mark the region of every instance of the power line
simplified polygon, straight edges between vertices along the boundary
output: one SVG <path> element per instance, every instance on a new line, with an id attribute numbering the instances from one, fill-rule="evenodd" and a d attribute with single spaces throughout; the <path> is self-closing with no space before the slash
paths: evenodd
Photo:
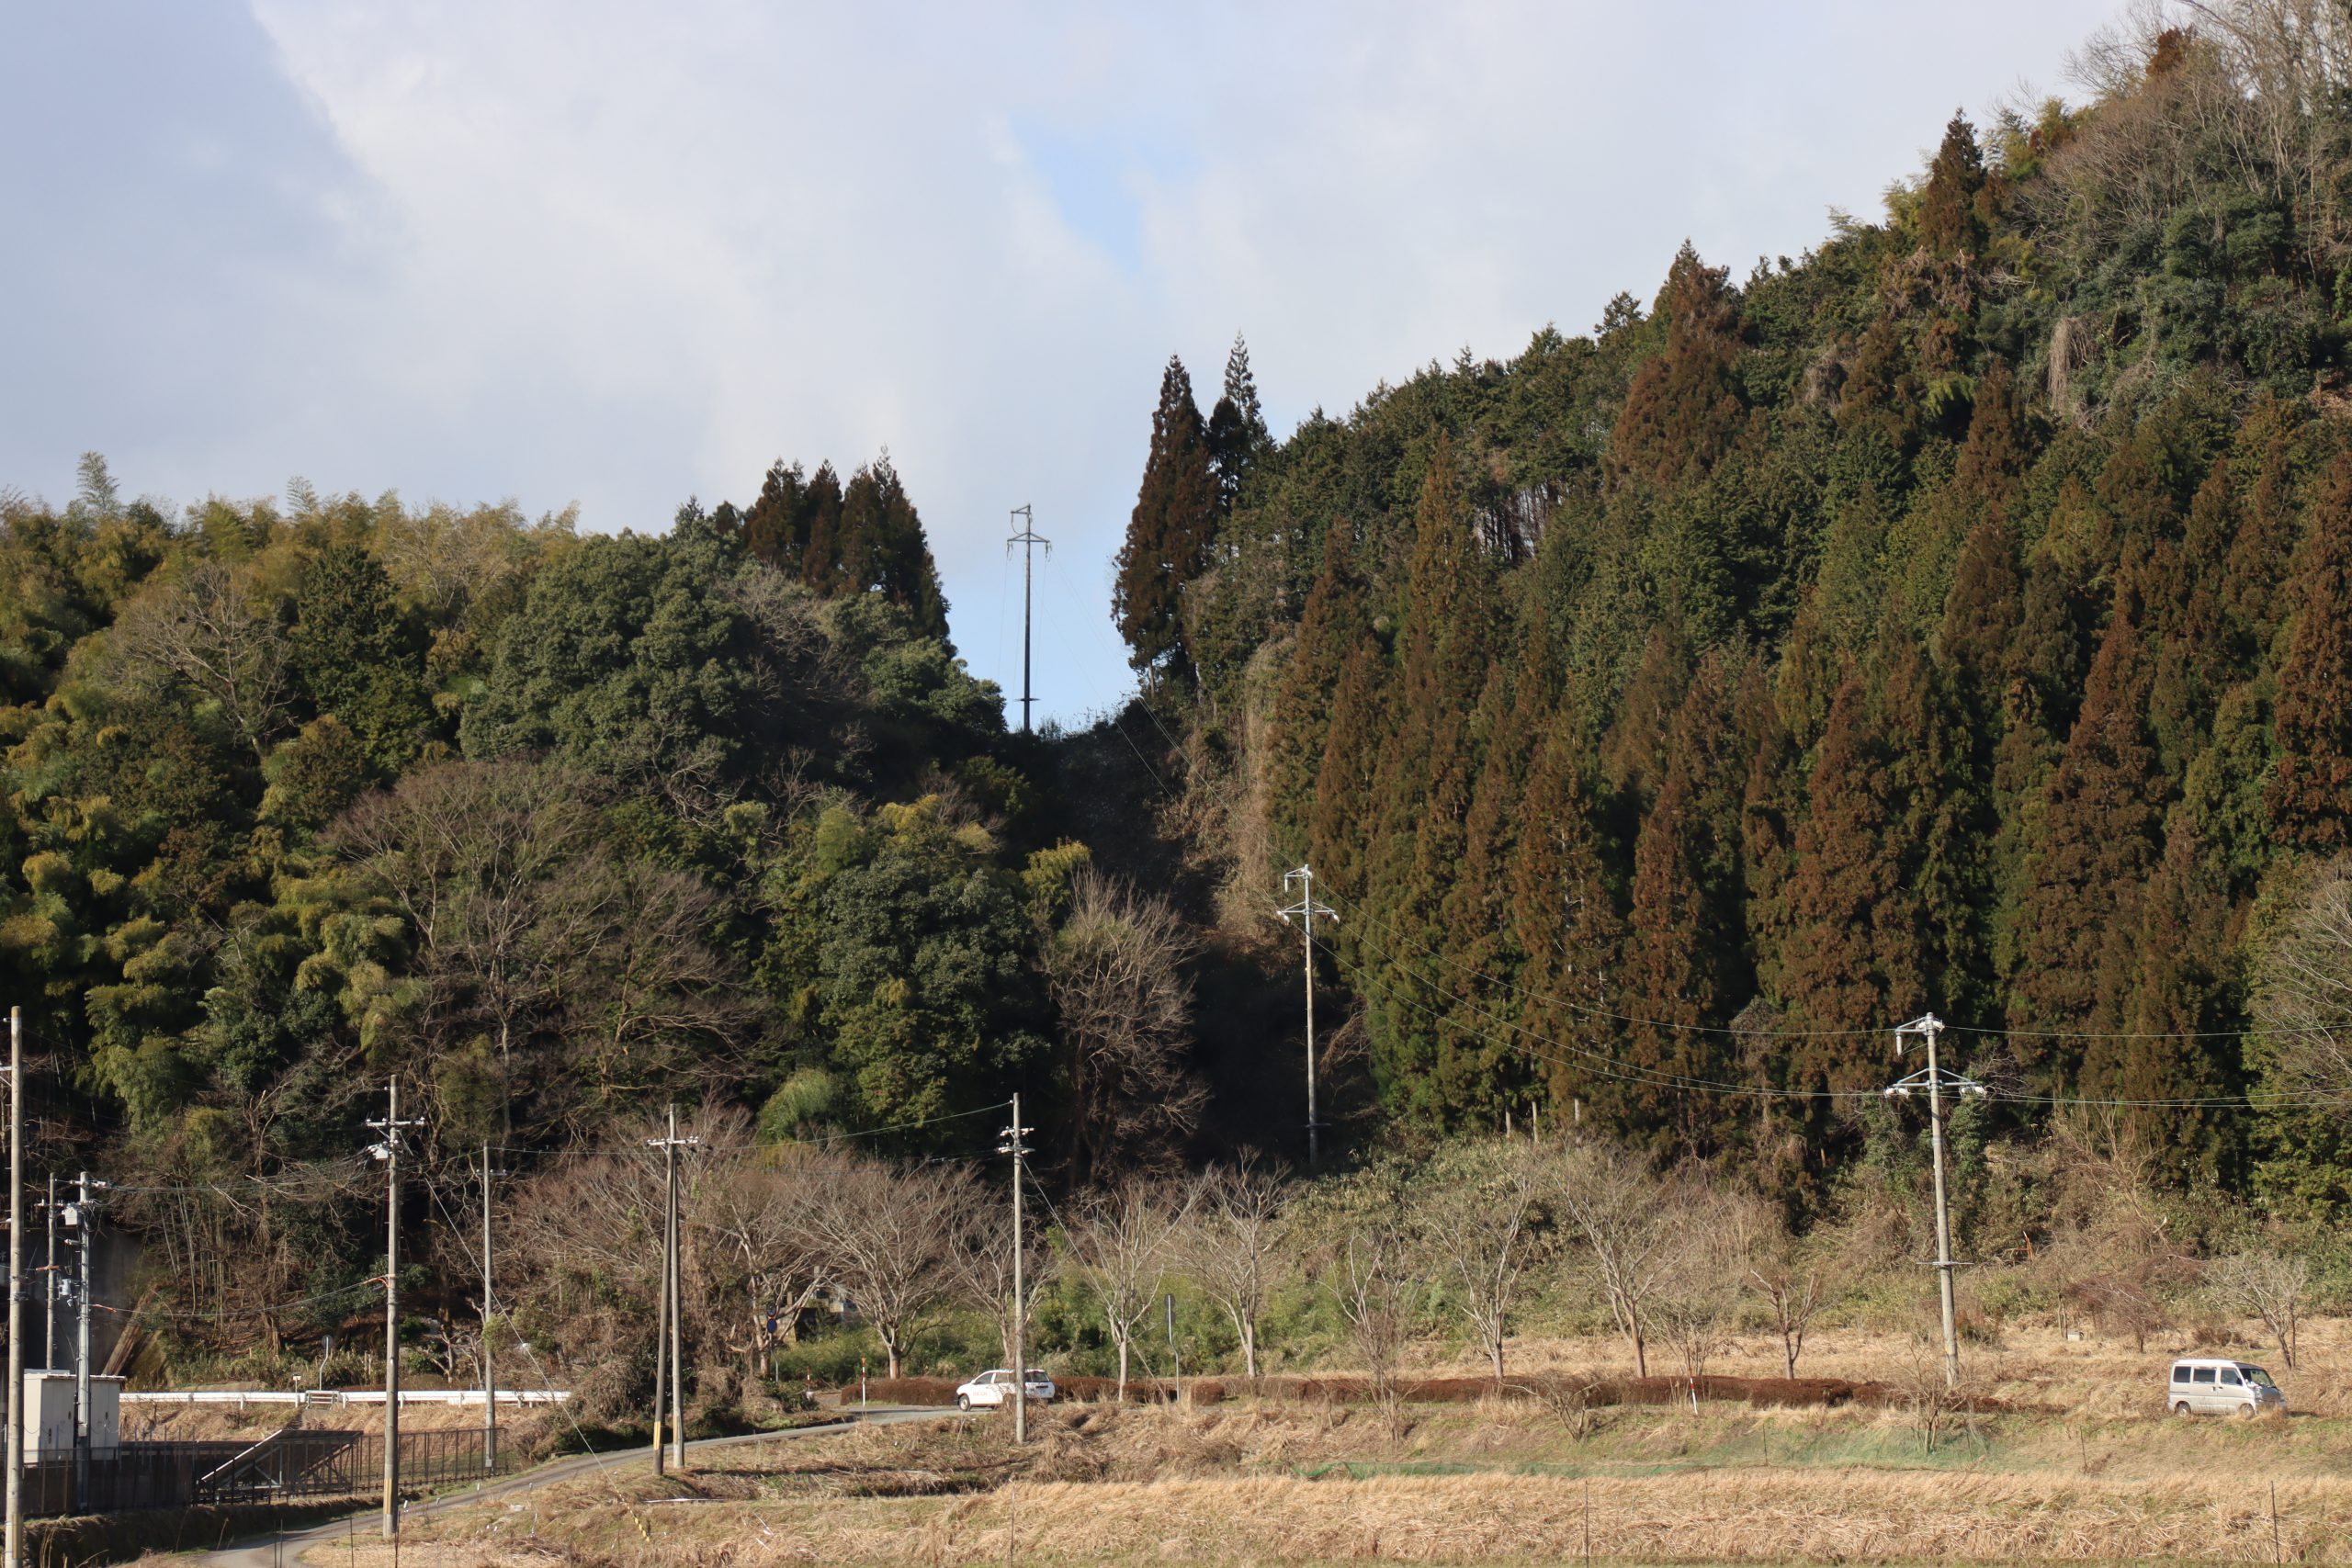
<path id="1" fill-rule="evenodd" d="M 1728 1025 L 1692 1024 L 1620 1013 L 1537 990 L 1488 972 L 1415 940 L 1356 905 L 1355 919 L 1382 929 L 1437 962 L 1475 978 L 1505 987 L 1520 995 L 1569 1010 L 1623 1023 L 1682 1032 L 1720 1034 L 1739 1038 L 1760 1036 L 1788 1039 L 1815 1038 L 1869 1038 L 1884 1032 L 1877 1029 L 1812 1030 L 1773 1029 L 1747 1030 Z M 2184 1032 L 2139 1032 L 2019 1029 L 1947 1024 L 1946 1031 L 1986 1037 L 2066 1039 L 2088 1041 L 2161 1041 L 2225 1039 L 2330 1033 L 2328 1026 L 2315 1025 L 2261 1030 Z"/>
<path id="2" fill-rule="evenodd" d="M 1649 1087 L 1699 1093 L 1795 1100 L 1867 1100 L 1880 1097 L 1880 1090 L 1800 1089 L 1731 1083 L 1647 1067 L 1533 1032 L 1427 979 L 1418 982 L 1444 998 L 1469 1008 L 1518 1035 L 1589 1059 L 1601 1077 Z M 2254 1095 L 2127 1099 L 2089 1096 L 2054 1096 L 1989 1090 L 1985 1098 L 2006 1103 L 2133 1109 L 2234 1109 L 2261 1110 L 2352 1104 L 2352 1095 L 2306 1097 Z M 1579 1064 L 1459 1022 L 1439 1010 L 1395 993 L 1395 988 L 1367 965 L 1334 949 L 1337 960 L 1395 1001 L 1492 1044 L 1572 1068 Z M 1739 1037 L 1758 1039 L 1788 1038 L 1764 1031 L 1729 1031 Z M 1372 942 L 1361 943 L 1394 964 L 1400 961 Z"/>

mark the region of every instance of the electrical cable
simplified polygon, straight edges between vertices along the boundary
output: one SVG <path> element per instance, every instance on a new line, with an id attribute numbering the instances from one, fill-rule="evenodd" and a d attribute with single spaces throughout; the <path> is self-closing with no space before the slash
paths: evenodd
<path id="1" fill-rule="evenodd" d="M 1688 1024 L 1618 1013 L 1532 989 L 1507 978 L 1490 974 L 1416 941 L 1358 906 L 1351 906 L 1356 919 L 1386 931 L 1397 940 L 1414 946 L 1441 964 L 1529 998 L 1573 1011 L 1629 1024 L 1683 1032 L 1713 1033 L 1743 1038 L 1760 1034 L 1777 1038 L 1863 1038 L 1886 1033 L 1884 1029 L 1811 1030 L 1745 1030 L 1726 1025 Z M 1996 1037 L 2114 1041 L 2154 1041 L 2232 1039 L 2331 1032 L 2324 1025 L 2264 1030 L 2188 1032 L 2122 1032 L 2072 1030 L 1999 1029 L 1988 1026 L 1947 1024 L 1948 1032 Z M 1324 897 L 1339 898 L 1343 896 L 1325 890 Z"/>
<path id="2" fill-rule="evenodd" d="M 650 1523 L 606 1475 L 605 1482 L 617 1505 L 650 1543 L 652 1534 Z M 541 1387 L 554 1391 L 557 1387 L 549 1369 L 530 1342 L 518 1337 L 514 1341 L 537 1370 Z M 593 1454 L 598 1452 L 566 1399 L 554 1402 L 571 1425 L 582 1453 Z M 428 1179 L 424 1183 L 429 1198 L 452 1233 L 462 1239 L 465 1234 L 441 1200 L 437 1184 Z M 484 1310 L 486 1336 L 488 1319 L 499 1311 L 492 1280 L 484 1279 Z M 492 1424 L 495 1424 L 494 1405 L 488 1414 Z M 596 1466 L 599 1472 L 607 1467 Z"/>
<path id="3" fill-rule="evenodd" d="M 1806 1100 L 1866 1100 L 1882 1097 L 1883 1089 L 1812 1090 L 1736 1084 L 1643 1067 L 1534 1032 L 1424 978 L 1420 983 L 1437 994 L 1492 1019 L 1514 1032 L 1601 1063 L 1601 1077 L 1656 1088 L 1732 1096 Z M 2036 1095 L 1988 1089 L 1984 1098 L 2006 1103 L 2134 1109 L 2225 1109 L 2267 1110 L 2341 1105 L 2352 1101 L 2352 1095 L 2309 1097 L 2244 1095 L 2136 1099 Z M 1334 949 L 1334 957 L 1396 1000 L 1442 1022 L 1447 1015 L 1407 997 L 1399 997 L 1370 968 Z M 1578 1065 L 1475 1028 L 1464 1028 L 1464 1032 L 1503 1048 L 1572 1067 Z M 1368 941 L 1363 944 L 1395 964 L 1400 961 Z M 1745 1037 L 1773 1039 L 1771 1032 L 1734 1032 Z"/>

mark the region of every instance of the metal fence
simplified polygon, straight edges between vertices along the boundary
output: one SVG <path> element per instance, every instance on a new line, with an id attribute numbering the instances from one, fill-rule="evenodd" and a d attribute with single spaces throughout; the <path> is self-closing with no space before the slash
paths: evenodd
<path id="1" fill-rule="evenodd" d="M 383 1436 L 290 1427 L 256 1441 L 129 1442 L 78 1462 L 72 1450 L 46 1450 L 25 1467 L 25 1511 L 28 1517 L 99 1513 L 210 1504 L 372 1495 L 381 1491 L 384 1464 Z M 401 1433 L 399 1472 L 403 1492 L 422 1491 L 512 1471 L 512 1454 L 502 1441 L 494 1471 L 484 1463 L 484 1432 L 472 1428 Z"/>

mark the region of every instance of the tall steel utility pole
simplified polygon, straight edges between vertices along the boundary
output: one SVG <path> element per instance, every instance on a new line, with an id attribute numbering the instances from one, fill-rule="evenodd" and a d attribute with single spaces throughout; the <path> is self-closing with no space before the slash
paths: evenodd
<path id="1" fill-rule="evenodd" d="M 388 1081 L 388 1116 L 365 1124 L 383 1136 L 368 1152 L 386 1165 L 387 1250 L 385 1341 L 385 1416 L 382 1532 L 387 1539 L 397 1538 L 399 1515 L 399 1347 L 398 1342 L 400 1207 L 400 1161 L 405 1132 L 423 1123 L 401 1119 L 398 1078 Z"/>
<path id="2" fill-rule="evenodd" d="M 662 1403 L 665 1371 L 671 1406 L 668 1456 L 682 1472 L 685 1463 L 683 1430 L 683 1372 L 682 1298 L 679 1259 L 679 1207 L 676 1151 L 698 1144 L 698 1138 L 678 1136 L 675 1103 L 668 1106 L 666 1136 L 646 1141 L 662 1149 L 664 1160 L 663 1216 L 663 1251 L 660 1304 L 657 1314 L 657 1356 L 653 1428 L 655 1473 L 666 1472 Z"/>
<path id="3" fill-rule="evenodd" d="M 1012 509 L 1010 516 L 1022 520 L 1007 542 L 1008 556 L 1014 546 L 1023 547 L 1024 567 L 1023 590 L 1023 648 L 1022 703 L 1022 729 L 1023 734 L 1031 733 L 1031 679 L 1032 559 L 1035 547 L 1044 546 L 1050 557 L 1050 541 L 1035 532 L 1032 505 L 1024 503 L 1022 507 Z"/>
<path id="4" fill-rule="evenodd" d="M 1018 1091 L 1012 1098 L 1012 1125 L 1005 1130 L 998 1152 L 1011 1156 L 1012 1163 L 1012 1353 L 1014 1382 L 1013 1407 L 1015 1444 L 1026 1443 L 1026 1387 L 1023 1186 L 1024 1179 L 1023 1158 L 1030 1152 L 1024 1139 L 1033 1129 L 1022 1125 L 1020 1098 Z"/>
<path id="5" fill-rule="evenodd" d="M 5 1520 L 5 1568 L 23 1568 L 23 1456 L 25 1424 L 23 1388 L 24 1351 L 21 1319 L 23 1246 L 22 1177 L 23 1024 L 20 1006 L 10 1008 L 10 1057 L 8 1068 L 9 1188 L 9 1222 L 6 1291 L 8 1299 L 7 1353 L 6 1516 Z"/>
<path id="6" fill-rule="evenodd" d="M 85 1170 L 76 1177 L 76 1200 L 66 1216 L 77 1237 L 74 1450 L 77 1498 L 87 1495 L 91 1449 L 92 1319 L 97 1224 L 107 1183 L 95 1180 Z"/>
<path id="7" fill-rule="evenodd" d="M 1315 921 L 1319 915 L 1337 924 L 1336 911 L 1317 902 L 1313 893 L 1314 873 L 1304 864 L 1283 874 L 1283 890 L 1286 896 L 1296 886 L 1301 895 L 1297 903 L 1275 911 L 1286 925 L 1297 917 L 1305 936 L 1305 963 L 1306 1123 L 1309 1168 L 1314 1168 L 1319 1161 L 1319 1122 L 1317 1111 L 1316 1062 L 1313 1000 L 1315 982 L 1313 937 Z"/>
<path id="8" fill-rule="evenodd" d="M 1983 1097 L 1985 1089 L 1973 1079 L 1941 1071 L 1937 1058 L 1937 1038 L 1947 1025 L 1930 1013 L 1896 1028 L 1896 1055 L 1901 1056 L 1906 1036 L 1924 1040 L 1927 1058 L 1925 1068 L 1892 1084 L 1884 1092 L 1890 1098 L 1908 1098 L 1914 1090 L 1925 1088 L 1928 1102 L 1938 1256 L 1933 1264 L 1939 1274 L 1947 1387 L 1958 1387 L 1959 1365 L 1953 1270 L 1959 1266 L 1951 1255 L 1951 1227 L 1944 1165 L 1942 1091 L 1949 1087 L 1963 1097 Z"/>

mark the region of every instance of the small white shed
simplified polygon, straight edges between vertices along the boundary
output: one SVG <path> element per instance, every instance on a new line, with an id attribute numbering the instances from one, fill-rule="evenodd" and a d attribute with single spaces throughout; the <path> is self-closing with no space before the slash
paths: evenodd
<path id="1" fill-rule="evenodd" d="M 44 1453 L 53 1456 L 72 1452 L 74 1439 L 75 1374 L 69 1370 L 27 1370 L 24 1375 L 25 1428 L 25 1459 L 35 1461 Z M 92 1454 L 110 1454 L 119 1447 L 119 1405 L 124 1379 L 119 1376 L 94 1375 L 90 1380 Z"/>

